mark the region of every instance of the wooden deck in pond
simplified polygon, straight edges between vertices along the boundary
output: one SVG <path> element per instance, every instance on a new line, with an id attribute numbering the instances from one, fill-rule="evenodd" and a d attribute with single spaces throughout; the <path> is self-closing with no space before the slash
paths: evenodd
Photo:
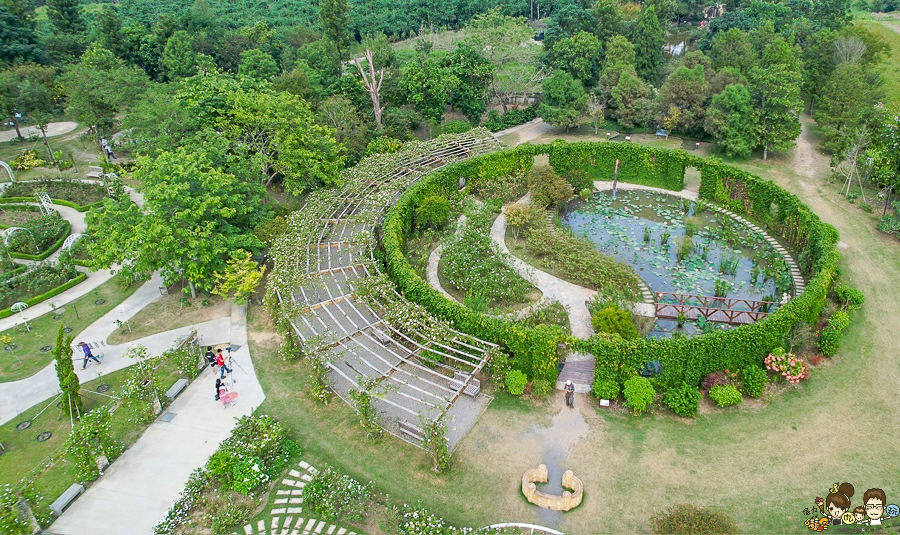
<path id="1" fill-rule="evenodd" d="M 655 308 L 657 318 L 670 319 L 677 319 L 681 312 L 687 320 L 695 320 L 703 316 L 707 321 L 739 325 L 755 323 L 774 311 L 781 304 L 775 302 L 724 298 L 687 294 L 680 294 L 664 292 L 657 292 Z"/>

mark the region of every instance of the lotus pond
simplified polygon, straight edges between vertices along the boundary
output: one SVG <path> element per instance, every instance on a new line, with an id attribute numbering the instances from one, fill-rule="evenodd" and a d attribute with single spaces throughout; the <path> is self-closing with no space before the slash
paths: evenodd
<path id="1" fill-rule="evenodd" d="M 667 292 L 770 301 L 780 301 L 781 294 L 790 290 L 792 282 L 787 264 L 761 233 L 753 231 L 748 226 L 709 208 L 703 201 L 693 202 L 666 194 L 644 191 L 619 191 L 614 201 L 610 192 L 601 192 L 586 200 L 572 200 L 560 216 L 561 223 L 577 234 L 588 238 L 604 253 L 631 265 L 654 292 Z"/>

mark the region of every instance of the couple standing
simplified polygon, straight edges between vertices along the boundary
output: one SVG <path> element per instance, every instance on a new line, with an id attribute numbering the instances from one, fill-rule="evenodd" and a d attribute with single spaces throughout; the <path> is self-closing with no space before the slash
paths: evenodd
<path id="1" fill-rule="evenodd" d="M 224 379 L 226 373 L 232 373 L 231 369 L 227 367 L 225 358 L 222 352 L 223 351 L 220 347 L 215 354 L 213 353 L 212 346 L 207 346 L 207 350 L 205 354 L 210 367 L 218 367 L 220 371 L 220 379 Z"/>

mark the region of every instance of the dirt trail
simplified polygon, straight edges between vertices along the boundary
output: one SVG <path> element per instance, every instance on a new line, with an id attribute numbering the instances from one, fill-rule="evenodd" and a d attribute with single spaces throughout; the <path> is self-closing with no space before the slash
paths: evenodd
<path id="1" fill-rule="evenodd" d="M 54 123 L 49 123 L 47 130 L 47 136 L 50 137 L 61 135 L 72 131 L 76 129 L 78 125 L 76 122 L 58 122 Z M 33 126 L 20 126 L 20 130 L 23 136 L 28 137 L 41 135 L 37 127 Z M 16 133 L 15 129 L 11 129 L 0 132 L 0 142 L 6 142 L 16 138 Z"/>

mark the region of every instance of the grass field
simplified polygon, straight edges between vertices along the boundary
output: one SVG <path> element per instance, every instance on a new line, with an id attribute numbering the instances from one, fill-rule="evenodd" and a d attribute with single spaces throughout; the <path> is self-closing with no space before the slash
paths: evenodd
<path id="1" fill-rule="evenodd" d="M 75 307 L 68 305 L 64 307 L 65 311 L 55 320 L 53 311 L 32 320 L 26 312 L 31 330 L 26 332 L 24 328 L 7 330 L 2 334 L 9 334 L 17 347 L 14 351 L 0 350 L 0 382 L 7 382 L 27 378 L 43 368 L 52 361 L 52 351 L 41 352 L 39 348 L 55 345 L 60 323 L 72 328 L 71 335 L 75 336 L 95 321 L 111 310 L 129 296 L 139 287 L 141 283 L 134 283 L 124 289 L 118 278 L 113 278 L 89 293 L 74 301 Z M 99 304 L 94 303 L 99 299 L 104 299 L 105 303 Z M 23 362 L 18 362 L 16 356 Z"/>
<path id="2" fill-rule="evenodd" d="M 886 104 L 896 111 L 900 111 L 900 18 L 858 19 L 853 23 L 866 29 L 884 40 L 890 47 L 890 52 L 883 61 L 879 69 L 885 81 L 885 88 Z"/>
<path id="3" fill-rule="evenodd" d="M 61 172 L 51 167 L 40 167 L 24 171 L 14 171 L 17 180 L 28 180 L 42 178 L 81 178 L 85 176 L 88 166 L 97 165 L 100 159 L 99 148 L 93 141 L 81 137 L 82 129 L 76 129 L 75 131 L 49 138 L 50 147 L 55 151 L 61 151 L 65 154 L 72 154 L 75 165 L 71 168 Z M 8 163 L 25 149 L 35 151 L 38 157 L 49 162 L 47 151 L 42 140 L 18 142 L 14 140 L 7 142 L 0 143 L 0 160 Z M 5 172 L 0 172 L 0 182 L 5 182 L 9 180 Z M 117 157 L 125 154 L 119 154 L 117 150 Z"/>

